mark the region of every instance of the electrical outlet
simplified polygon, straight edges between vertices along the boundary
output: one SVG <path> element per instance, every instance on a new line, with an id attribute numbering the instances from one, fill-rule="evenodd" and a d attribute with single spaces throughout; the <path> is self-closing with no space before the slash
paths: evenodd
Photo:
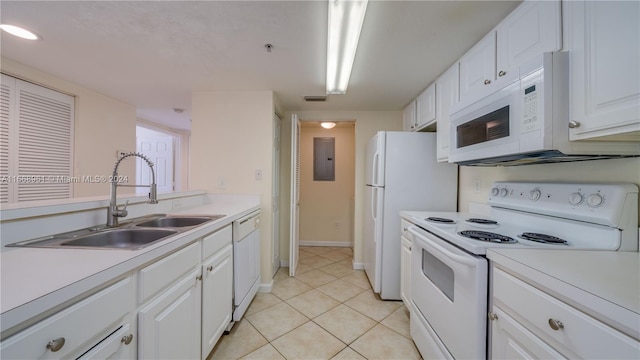
<path id="1" fill-rule="evenodd" d="M 226 177 L 222 176 L 221 176 L 219 177 L 218 178 L 218 188 L 219 190 L 223 190 L 226 189 L 227 183 Z"/>
<path id="2" fill-rule="evenodd" d="M 476 194 L 480 193 L 481 189 L 481 181 L 478 179 L 476 179 L 473 181 L 474 185 L 474 191 Z"/>
<path id="3" fill-rule="evenodd" d="M 255 180 L 258 181 L 262 181 L 263 174 L 262 169 L 255 169 Z"/>

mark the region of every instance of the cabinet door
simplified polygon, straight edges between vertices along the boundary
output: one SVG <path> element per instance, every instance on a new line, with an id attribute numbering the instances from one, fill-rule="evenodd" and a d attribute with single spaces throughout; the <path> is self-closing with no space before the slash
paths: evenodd
<path id="1" fill-rule="evenodd" d="M 436 103 L 435 99 L 436 95 L 436 85 L 437 84 L 433 83 L 428 87 L 417 97 L 416 102 L 416 130 L 420 129 L 430 123 L 436 120 Z"/>
<path id="2" fill-rule="evenodd" d="M 201 271 L 198 267 L 143 308 L 138 314 L 139 339 L 138 343 L 139 359 L 199 359 L 201 350 L 200 342 L 201 336 Z"/>
<path id="3" fill-rule="evenodd" d="M 525 1 L 500 23 L 497 28 L 497 72 L 498 78 L 503 77 L 522 63 L 544 52 L 550 52 L 560 50 L 562 46 L 561 38 L 561 8 L 560 1 Z"/>
<path id="4" fill-rule="evenodd" d="M 403 119 L 403 131 L 411 131 L 415 130 L 416 124 L 416 101 L 414 100 L 406 106 L 402 113 Z"/>
<path id="5" fill-rule="evenodd" d="M 492 312 L 497 317 L 490 322 L 491 341 L 490 348 L 492 359 L 564 359 L 564 357 L 543 341 L 525 328 L 498 308 L 494 307 Z"/>
<path id="6" fill-rule="evenodd" d="M 233 268 L 232 245 L 231 243 L 203 263 L 202 316 L 202 351 L 201 358 L 206 359 L 231 320 L 233 308 Z"/>
<path id="7" fill-rule="evenodd" d="M 636 1 L 583 1 L 567 2 L 567 12 L 569 39 L 571 78 L 571 120 L 575 122 L 569 132 L 570 140 L 588 139 L 596 137 L 613 136 L 612 140 L 640 141 L 640 2 Z"/>
<path id="8" fill-rule="evenodd" d="M 401 297 L 405 305 L 409 309 L 411 309 L 410 301 L 411 299 L 411 290 L 410 286 L 411 282 L 411 241 L 405 237 L 401 237 L 401 284 L 400 282 Z"/>
<path id="9" fill-rule="evenodd" d="M 451 106 L 457 104 L 459 100 L 459 70 L 458 63 L 455 63 L 436 80 L 436 106 L 438 110 L 437 117 L 437 160 L 440 162 L 446 162 L 449 156 L 450 134 L 450 112 Z"/>
<path id="10" fill-rule="evenodd" d="M 487 35 L 462 57 L 459 62 L 460 70 L 460 100 L 466 102 L 472 102 L 482 97 L 490 92 L 494 81 L 496 77 L 496 32 L 492 31 Z"/>

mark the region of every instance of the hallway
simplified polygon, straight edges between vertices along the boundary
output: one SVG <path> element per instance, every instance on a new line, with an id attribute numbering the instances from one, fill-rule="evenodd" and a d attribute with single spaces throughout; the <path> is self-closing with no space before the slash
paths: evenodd
<path id="1" fill-rule="evenodd" d="M 231 334 L 223 336 L 208 359 L 420 359 L 419 354 L 409 335 L 409 313 L 401 301 L 379 301 L 372 291 L 364 271 L 352 269 L 352 249 L 342 247 L 300 247 L 300 260 L 295 278 L 288 277 L 288 268 L 281 268 L 276 274 L 272 293 L 258 293 L 243 318 L 234 328 Z"/>

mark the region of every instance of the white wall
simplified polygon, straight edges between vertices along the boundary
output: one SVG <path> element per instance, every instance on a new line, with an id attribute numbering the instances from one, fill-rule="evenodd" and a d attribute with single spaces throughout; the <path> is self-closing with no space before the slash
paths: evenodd
<path id="1" fill-rule="evenodd" d="M 272 247 L 271 239 L 272 227 L 271 223 L 272 155 L 274 99 L 273 92 L 265 91 L 235 92 L 198 92 L 192 94 L 191 164 L 190 189 L 203 189 L 210 193 L 245 194 L 260 194 L 261 208 L 261 271 L 263 284 L 271 280 L 271 258 Z M 257 180 L 255 176 L 256 169 L 262 170 L 262 180 Z"/>
<path id="2" fill-rule="evenodd" d="M 468 211 L 469 203 L 472 202 L 486 204 L 489 190 L 493 181 L 508 180 L 579 182 L 631 182 L 640 186 L 640 158 L 628 158 L 624 159 L 601 160 L 565 163 L 531 165 L 511 167 L 481 167 L 461 166 L 459 172 L 459 211 Z M 476 193 L 475 188 L 476 181 L 480 183 L 480 190 Z"/>
<path id="3" fill-rule="evenodd" d="M 402 130 L 402 111 L 302 111 L 294 112 L 290 111 L 285 114 L 282 126 L 282 141 L 281 162 L 282 166 L 281 177 L 281 192 L 282 196 L 281 207 L 281 227 L 282 231 L 281 244 L 281 259 L 288 261 L 289 257 L 289 216 L 291 160 L 291 114 L 296 113 L 301 121 L 318 121 L 322 120 L 337 121 L 355 121 L 355 167 L 354 238 L 354 261 L 355 265 L 362 264 L 363 212 L 363 201 L 365 169 L 365 154 L 367 141 L 378 131 L 393 131 Z"/>
<path id="4" fill-rule="evenodd" d="M 75 97 L 74 149 L 74 177 L 104 175 L 108 177 L 112 173 L 118 150 L 135 151 L 136 147 L 135 129 L 136 123 L 136 113 L 133 105 L 105 96 L 99 93 L 76 84 L 72 83 L 6 58 L 1 58 L 0 69 L 3 73 L 53 89 Z M 109 194 L 109 183 L 75 183 L 74 188 L 74 198 Z M 119 169 L 119 175 L 128 176 L 130 185 L 135 183 L 135 160 L 124 160 Z M 120 188 L 119 193 L 134 193 L 134 188 Z"/>
<path id="5" fill-rule="evenodd" d="M 322 242 L 324 246 L 330 246 L 335 242 L 334 246 L 352 245 L 355 168 L 355 123 L 349 122 L 331 129 L 325 129 L 317 125 L 313 127 L 302 127 L 300 141 L 301 176 L 300 180 L 300 208 L 299 225 L 301 242 Z M 335 139 L 335 181 L 313 181 L 314 155 L 314 141 L 315 137 L 331 137 Z"/>

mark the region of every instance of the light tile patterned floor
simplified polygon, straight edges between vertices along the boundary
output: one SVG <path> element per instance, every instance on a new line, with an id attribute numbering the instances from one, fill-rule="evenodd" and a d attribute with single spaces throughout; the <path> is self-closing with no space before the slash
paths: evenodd
<path id="1" fill-rule="evenodd" d="M 281 268 L 275 276 L 272 293 L 258 293 L 242 319 L 228 335 L 223 336 L 208 359 L 282 359 L 295 360 L 344 359 L 420 359 L 420 355 L 409 335 L 409 313 L 401 301 L 381 301 L 375 296 L 363 271 L 352 269 L 352 253 L 350 248 L 330 247 L 300 247 L 300 261 L 296 277 L 291 279 L 288 275 L 288 268 Z"/>

